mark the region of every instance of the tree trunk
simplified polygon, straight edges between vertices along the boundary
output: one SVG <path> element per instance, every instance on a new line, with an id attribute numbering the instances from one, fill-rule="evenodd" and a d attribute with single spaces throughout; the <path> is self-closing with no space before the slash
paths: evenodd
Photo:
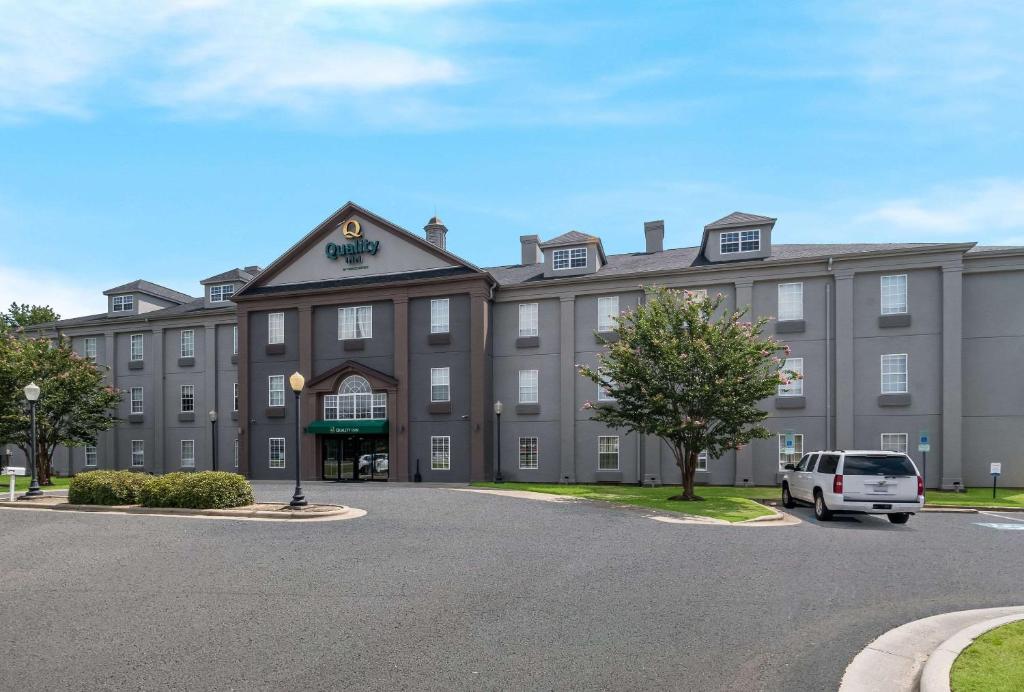
<path id="1" fill-rule="evenodd" d="M 50 475 L 51 463 L 49 450 L 46 449 L 45 445 L 39 444 L 36 453 L 36 472 L 38 481 L 40 485 L 51 485 Z"/>
<path id="2" fill-rule="evenodd" d="M 682 448 L 677 448 L 673 451 L 677 461 L 677 466 L 680 468 L 682 477 L 683 491 L 680 495 L 669 497 L 673 500 L 696 501 L 704 500 L 703 498 L 694 494 L 695 476 L 698 453 L 694 451 L 689 451 Z"/>

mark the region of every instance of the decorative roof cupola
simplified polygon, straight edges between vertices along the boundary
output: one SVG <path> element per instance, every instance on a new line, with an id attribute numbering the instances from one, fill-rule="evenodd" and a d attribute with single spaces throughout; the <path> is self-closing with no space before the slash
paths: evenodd
<path id="1" fill-rule="evenodd" d="M 738 211 L 705 225 L 700 252 L 705 260 L 712 263 L 766 258 L 771 255 L 771 234 L 777 219 Z"/>
<path id="2" fill-rule="evenodd" d="M 248 266 L 243 269 L 239 268 L 232 269 L 210 277 L 199 282 L 204 286 L 206 307 L 220 307 L 227 306 L 232 296 L 252 280 L 261 271 L 259 266 Z"/>
<path id="3" fill-rule="evenodd" d="M 165 308 L 192 302 L 194 300 L 191 296 L 145 280 L 140 279 L 126 284 L 109 289 L 103 292 L 108 298 L 108 317 L 136 315 Z"/>
<path id="4" fill-rule="evenodd" d="M 539 248 L 544 251 L 544 278 L 550 278 L 577 276 L 596 273 L 607 261 L 600 238 L 573 230 L 540 244 Z"/>
<path id="5" fill-rule="evenodd" d="M 446 251 L 446 235 L 448 230 L 439 217 L 434 215 L 427 223 L 424 227 L 426 236 L 426 240 L 435 246 Z"/>

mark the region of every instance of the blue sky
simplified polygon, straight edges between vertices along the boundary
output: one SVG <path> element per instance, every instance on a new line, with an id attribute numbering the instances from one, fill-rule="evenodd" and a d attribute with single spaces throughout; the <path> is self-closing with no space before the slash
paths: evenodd
<path id="1" fill-rule="evenodd" d="M 517 262 L 520 233 L 550 237 L 573 228 L 601 235 L 609 253 L 642 249 L 642 221 L 664 217 L 669 247 L 697 244 L 702 225 L 735 209 L 779 217 L 776 242 L 849 241 L 976 241 L 987 244 L 1024 244 L 1024 44 L 1018 39 L 1024 11 L 1020 2 L 597 2 L 426 0 L 267 0 L 258 4 L 219 0 L 154 3 L 0 1 L 0 297 L 0 301 L 50 302 L 65 316 L 104 310 L 102 289 L 143 277 L 195 295 L 199 279 L 236 265 L 266 264 L 349 198 L 414 231 L 436 211 L 449 226 L 449 248 L 482 266 Z"/>

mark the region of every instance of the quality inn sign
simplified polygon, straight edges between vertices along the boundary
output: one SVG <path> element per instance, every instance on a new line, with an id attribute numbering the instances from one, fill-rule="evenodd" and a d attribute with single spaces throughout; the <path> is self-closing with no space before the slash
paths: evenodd
<path id="1" fill-rule="evenodd" d="M 347 264 L 357 264 L 362 262 L 364 252 L 374 256 L 378 252 L 380 241 L 367 240 L 363 236 L 361 227 L 358 221 L 352 218 L 340 226 L 341 233 L 348 242 L 339 244 L 332 242 L 327 243 L 325 250 L 326 256 L 332 260 L 343 258 Z"/>

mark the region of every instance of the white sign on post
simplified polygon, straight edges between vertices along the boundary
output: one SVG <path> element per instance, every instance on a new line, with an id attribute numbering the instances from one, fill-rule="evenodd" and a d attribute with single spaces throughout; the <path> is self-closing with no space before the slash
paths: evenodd
<path id="1" fill-rule="evenodd" d="M 930 451 L 930 442 L 929 433 L 926 431 L 921 431 L 919 436 L 918 451 L 921 452 L 926 452 Z"/>
<path id="2" fill-rule="evenodd" d="M 791 455 L 795 454 L 795 439 L 793 433 L 786 433 L 785 437 L 784 450 L 785 455 Z"/>
<path id="3" fill-rule="evenodd" d="M 15 500 L 15 480 L 16 476 L 26 474 L 26 467 L 8 467 L 5 469 L 5 473 L 9 478 L 9 501 L 14 502 Z"/>
<path id="4" fill-rule="evenodd" d="M 990 474 L 996 476 L 1001 475 L 1001 463 L 990 463 Z"/>

